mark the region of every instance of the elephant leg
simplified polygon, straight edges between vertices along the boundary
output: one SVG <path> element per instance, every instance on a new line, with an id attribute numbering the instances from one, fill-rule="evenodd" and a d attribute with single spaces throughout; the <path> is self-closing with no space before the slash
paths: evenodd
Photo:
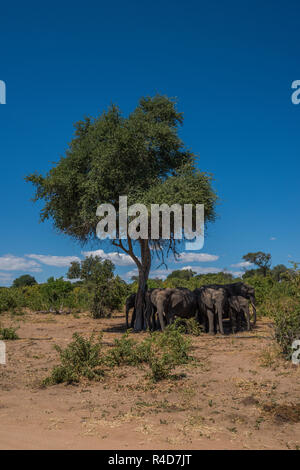
<path id="1" fill-rule="evenodd" d="M 129 308 L 126 307 L 126 329 L 129 329 L 129 320 L 128 322 L 129 314 Z"/>
<path id="2" fill-rule="evenodd" d="M 223 322 L 223 308 L 219 306 L 217 309 L 217 313 L 218 319 L 219 330 L 222 335 L 224 335 Z"/>
<path id="3" fill-rule="evenodd" d="M 146 327 L 151 331 L 152 331 L 153 325 L 153 308 L 148 307 L 146 310 L 145 317 L 146 315 Z"/>
<path id="4" fill-rule="evenodd" d="M 251 330 L 250 317 L 250 312 L 248 307 L 244 312 L 243 311 L 245 318 L 246 316 L 247 331 L 250 331 Z"/>
<path id="5" fill-rule="evenodd" d="M 208 334 L 213 335 L 215 334 L 215 316 L 213 312 L 214 311 L 208 310 L 207 313 L 209 328 Z"/>
<path id="6" fill-rule="evenodd" d="M 236 333 L 238 329 L 237 324 L 238 323 L 237 320 L 237 313 L 236 311 L 232 311 L 231 314 L 230 318 L 231 322 L 231 327 L 233 335 L 234 334 Z"/>
<path id="7" fill-rule="evenodd" d="M 134 328 L 134 326 L 136 315 L 136 311 L 135 307 L 134 307 L 132 315 L 131 323 L 130 327 L 133 328 Z"/>

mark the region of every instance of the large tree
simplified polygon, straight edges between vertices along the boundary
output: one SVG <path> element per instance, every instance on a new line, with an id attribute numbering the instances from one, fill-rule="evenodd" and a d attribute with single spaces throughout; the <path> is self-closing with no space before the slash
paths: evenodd
<path id="1" fill-rule="evenodd" d="M 261 272 L 264 277 L 266 276 L 270 269 L 271 263 L 271 254 L 267 254 L 263 252 L 259 251 L 260 252 L 251 252 L 243 256 L 243 259 L 248 262 L 254 264 L 259 267 L 259 272 Z"/>
<path id="2" fill-rule="evenodd" d="M 44 204 L 41 214 L 41 220 L 52 219 L 56 229 L 82 242 L 96 240 L 96 226 L 100 219 L 96 215 L 96 210 L 99 205 L 105 203 L 112 203 L 119 215 L 119 196 L 128 196 L 128 204 L 143 203 L 149 209 L 151 204 L 192 204 L 194 208 L 198 204 L 205 204 L 205 221 L 213 221 L 215 216 L 214 208 L 216 196 L 211 186 L 211 177 L 196 167 L 194 154 L 185 147 L 178 134 L 179 127 L 183 122 L 183 114 L 177 111 L 175 101 L 165 96 L 157 95 L 153 97 L 142 97 L 137 107 L 128 117 L 124 117 L 114 104 L 97 118 L 87 118 L 75 124 L 75 134 L 64 156 L 45 176 L 36 173 L 28 176 L 26 180 L 33 183 L 36 189 L 35 200 L 42 200 Z M 136 312 L 135 331 L 144 329 L 144 299 L 152 258 L 157 255 L 163 264 L 165 254 L 173 253 L 176 257 L 179 241 L 174 238 L 175 232 L 171 225 L 170 239 L 132 239 L 127 233 L 127 239 L 115 239 L 110 242 L 129 255 L 137 265 L 139 276 L 138 291 L 136 299 Z"/>

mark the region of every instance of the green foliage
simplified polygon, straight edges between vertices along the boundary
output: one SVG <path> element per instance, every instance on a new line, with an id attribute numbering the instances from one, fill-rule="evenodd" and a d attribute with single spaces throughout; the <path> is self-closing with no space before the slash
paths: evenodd
<path id="1" fill-rule="evenodd" d="M 284 279 L 284 275 L 286 275 L 289 271 L 289 270 L 285 265 L 281 264 L 274 266 L 272 270 L 272 275 L 277 282 L 282 281 L 280 280 Z"/>
<path id="2" fill-rule="evenodd" d="M 188 353 L 190 348 L 190 341 L 184 337 L 182 333 L 183 331 L 174 325 L 171 325 L 165 329 L 163 333 L 155 332 L 150 336 L 149 345 L 146 345 L 146 351 L 148 351 L 148 361 L 151 371 L 151 377 L 154 382 L 161 380 L 170 376 L 171 371 L 178 365 L 185 364 L 189 361 L 189 357 Z"/>
<path id="3" fill-rule="evenodd" d="M 55 348 L 59 354 L 60 358 L 60 364 L 54 367 L 50 376 L 43 381 L 43 385 L 51 385 L 65 382 L 69 384 L 79 382 L 81 378 L 86 378 L 90 380 L 98 380 L 104 373 L 106 367 L 112 368 L 123 365 L 136 366 L 147 364 L 150 368 L 151 372 L 150 376 L 152 381 L 156 382 L 170 376 L 171 371 L 178 365 L 187 363 L 191 358 L 189 357 L 190 343 L 188 339 L 184 338 L 180 330 L 174 326 L 169 326 L 163 333 L 157 332 L 149 334 L 143 341 L 139 343 L 130 337 L 127 331 L 120 339 L 116 339 L 112 348 L 106 355 L 101 354 L 102 348 L 102 336 L 101 334 L 95 342 L 93 334 L 89 339 L 85 339 L 76 332 L 73 336 L 73 340 L 65 350 L 56 345 Z"/>
<path id="4" fill-rule="evenodd" d="M 29 308 L 31 311 L 48 310 L 50 309 L 49 300 L 48 298 L 46 299 L 43 292 L 42 285 L 37 284 L 32 286 L 28 287 L 22 289 L 23 299 L 23 306 Z"/>
<path id="5" fill-rule="evenodd" d="M 150 378 L 155 382 L 161 380 L 170 376 L 170 372 L 179 364 L 186 364 L 190 359 L 188 354 L 190 347 L 190 341 L 182 336 L 182 331 L 173 325 L 166 328 L 164 332 L 154 332 L 149 334 L 142 342 L 138 343 L 130 337 L 128 331 L 119 339 L 115 340 L 114 346 L 111 351 L 107 354 L 105 361 L 110 367 L 119 366 L 123 364 L 134 366 L 145 363 L 150 367 L 151 373 Z"/>
<path id="6" fill-rule="evenodd" d="M 26 274 L 16 278 L 13 282 L 13 287 L 20 287 L 31 286 L 37 284 L 37 283 L 34 277 L 28 274 Z"/>
<path id="7" fill-rule="evenodd" d="M 94 119 L 86 118 L 75 125 L 75 135 L 66 153 L 46 176 L 31 174 L 26 179 L 34 184 L 36 189 L 35 200 L 43 200 L 44 206 L 41 212 L 41 220 L 52 219 L 57 229 L 84 242 L 92 237 L 96 238 L 95 230 L 98 220 L 96 213 L 97 206 L 102 203 L 117 203 L 120 194 L 128 195 L 128 204 L 149 200 L 151 204 L 157 201 L 168 203 L 163 197 L 171 193 L 171 205 L 175 202 L 196 203 L 205 203 L 205 214 L 208 220 L 214 219 L 214 209 L 215 195 L 210 185 L 210 178 L 196 169 L 193 154 L 187 150 L 178 135 L 179 126 L 183 121 L 183 115 L 177 111 L 175 101 L 165 96 L 158 96 L 141 98 L 138 106 L 126 119 L 114 104 L 100 116 Z M 186 169 L 182 174 L 182 169 L 185 164 Z"/>
<path id="8" fill-rule="evenodd" d="M 74 333 L 72 342 L 64 349 L 56 345 L 55 348 L 59 354 L 61 363 L 60 365 L 54 367 L 50 376 L 43 381 L 44 385 L 51 385 L 65 382 L 69 384 L 75 382 L 79 382 L 82 377 L 86 378 L 90 380 L 99 380 L 103 373 L 103 369 L 101 369 L 101 361 L 100 354 L 102 346 L 102 336 L 101 334 L 95 342 L 93 334 L 88 340 L 84 338 L 77 333 Z"/>
<path id="9" fill-rule="evenodd" d="M 15 288 L 1 288 L 0 291 L 0 313 L 8 311 L 13 312 L 17 309 L 21 308 L 23 305 L 23 297 L 21 289 Z"/>
<path id="10" fill-rule="evenodd" d="M 112 311 L 121 309 L 130 290 L 126 283 L 118 276 L 96 285 L 90 281 L 81 285 L 71 283 L 60 278 L 59 279 L 49 278 L 47 282 L 43 284 L 38 284 L 17 288 L 0 288 L 0 312 L 14 312 L 23 308 L 27 308 L 33 311 L 59 311 L 63 309 L 71 309 L 77 311 L 87 310 L 91 311 L 94 317 L 98 317 L 97 312 L 101 311 L 103 316 L 110 315 Z"/>
<path id="11" fill-rule="evenodd" d="M 196 273 L 194 272 L 190 269 L 183 269 L 181 270 L 176 270 L 172 271 L 172 273 L 167 276 L 167 278 L 168 280 L 174 278 L 179 279 L 183 279 L 188 280 L 192 278 Z"/>
<path id="12" fill-rule="evenodd" d="M 41 292 L 42 296 L 45 300 L 46 304 L 51 308 L 57 311 L 66 305 L 66 300 L 73 288 L 71 282 L 67 281 L 64 281 L 62 277 L 57 279 L 50 277 L 45 284 L 41 285 Z"/>
<path id="13" fill-rule="evenodd" d="M 148 289 L 159 288 L 163 288 L 164 282 L 163 280 L 159 279 L 148 279 L 147 283 Z M 137 283 L 132 283 L 130 287 L 132 292 L 136 292 L 137 288 Z"/>
<path id="14" fill-rule="evenodd" d="M 292 345 L 293 341 L 300 338 L 300 302 L 290 298 L 282 299 L 277 303 L 274 313 L 275 327 L 275 337 L 283 353 L 287 359 L 291 359 L 292 352 Z"/>
<path id="15" fill-rule="evenodd" d="M 110 316 L 113 311 L 121 309 L 122 305 L 123 305 L 128 294 L 128 288 L 125 282 L 118 276 L 105 282 L 100 282 L 96 285 L 91 307 L 91 310 L 93 318 L 99 318 L 107 316 Z"/>
<path id="16" fill-rule="evenodd" d="M 187 279 L 185 275 L 177 277 L 172 275 L 168 276 L 166 280 L 156 279 L 149 279 L 147 283 L 148 289 L 157 288 L 169 288 L 184 287 L 193 290 L 204 285 L 213 284 L 224 284 L 234 282 L 238 282 L 242 280 L 238 278 L 233 278 L 232 274 L 225 272 L 220 272 L 216 273 L 203 274 L 194 276 Z M 133 282 L 130 286 L 130 292 L 136 292 L 138 287 L 137 282 Z M 176 270 L 178 271 L 173 271 L 173 273 L 182 272 L 181 270 Z"/>
<path id="17" fill-rule="evenodd" d="M 181 333 L 189 334 L 195 336 L 199 336 L 204 333 L 203 328 L 203 326 L 199 324 L 199 322 L 193 317 L 194 318 L 186 319 L 180 318 L 176 318 L 174 324 L 175 327 L 179 327 Z"/>
<path id="18" fill-rule="evenodd" d="M 270 271 L 271 261 L 271 255 L 260 251 L 252 253 L 249 253 L 243 256 L 243 259 L 248 262 L 256 265 L 259 269 L 263 276 L 266 276 L 269 271 Z"/>
<path id="19" fill-rule="evenodd" d="M 15 340 L 19 339 L 19 337 L 16 332 L 17 330 L 17 328 L 10 327 L 8 328 L 1 328 L 0 326 L 0 339 L 3 340 Z"/>
<path id="20" fill-rule="evenodd" d="M 70 267 L 67 274 L 68 279 L 80 279 L 88 283 L 98 284 L 100 282 L 105 282 L 113 278 L 113 274 L 115 267 L 113 263 L 109 260 L 104 260 L 99 256 L 93 256 L 91 255 L 80 262 L 80 263 L 76 261 L 71 263 Z"/>
<path id="21" fill-rule="evenodd" d="M 258 311 L 258 315 L 264 315 L 270 317 L 274 320 L 275 328 L 275 337 L 280 347 L 282 352 L 287 359 L 290 359 L 292 352 L 292 344 L 294 340 L 300 338 L 300 272 L 296 264 L 292 269 L 283 270 L 280 268 L 281 273 L 279 283 L 276 277 L 271 272 L 265 277 L 262 275 L 256 274 L 255 276 L 247 278 L 247 283 L 255 287 Z"/>
<path id="22" fill-rule="evenodd" d="M 269 308 L 269 304 L 273 299 L 281 296 L 284 292 L 286 286 L 280 285 L 275 281 L 273 277 L 269 275 L 265 277 L 257 274 L 247 278 L 246 281 L 247 283 L 255 288 L 255 294 L 257 307 L 257 311 L 258 315 L 265 316 L 270 315 Z"/>
<path id="23" fill-rule="evenodd" d="M 111 367 L 119 366 L 123 364 L 128 365 L 136 365 L 144 361 L 143 360 L 138 352 L 137 346 L 137 342 L 130 337 L 128 331 L 119 339 L 115 339 L 113 348 L 108 353 L 106 356 L 105 361 L 108 366 Z"/>
<path id="24" fill-rule="evenodd" d="M 113 273 L 115 268 L 114 264 L 109 260 L 104 260 L 98 256 L 90 256 L 79 262 L 73 262 L 70 267 L 67 275 L 69 279 L 76 279 L 80 278 L 83 282 L 83 286 L 90 292 L 89 301 L 89 307 L 92 313 L 93 318 L 98 318 L 110 316 L 113 310 L 116 310 L 121 308 L 128 293 L 128 289 L 126 283 L 118 276 L 114 277 Z"/>

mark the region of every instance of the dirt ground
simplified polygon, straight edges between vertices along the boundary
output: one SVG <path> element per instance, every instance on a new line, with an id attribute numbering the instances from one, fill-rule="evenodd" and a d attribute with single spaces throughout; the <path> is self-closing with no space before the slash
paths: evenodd
<path id="1" fill-rule="evenodd" d="M 104 345 L 108 348 L 124 331 L 124 315 L 120 313 L 109 319 L 92 320 L 87 314 L 72 315 L 60 315 L 27 313 L 21 316 L 1 315 L 1 326 L 18 326 L 19 341 L 6 341 L 7 355 L 7 365 L 0 365 L 0 449 L 179 449 L 300 449 L 300 368 L 280 358 L 272 337 L 272 323 L 268 320 L 259 320 L 255 330 L 222 337 L 203 335 L 199 337 L 191 337 L 193 346 L 192 353 L 197 362 L 176 369 L 177 378 L 154 384 L 146 377 L 147 369 L 124 367 L 117 368 L 108 373 L 100 382 L 85 382 L 78 385 L 56 385 L 41 389 L 41 380 L 47 376 L 54 365 L 58 363 L 58 356 L 53 347 L 56 343 L 64 348 L 71 341 L 74 331 L 84 335 L 104 330 Z M 143 338 L 144 334 L 134 335 L 136 339 Z"/>

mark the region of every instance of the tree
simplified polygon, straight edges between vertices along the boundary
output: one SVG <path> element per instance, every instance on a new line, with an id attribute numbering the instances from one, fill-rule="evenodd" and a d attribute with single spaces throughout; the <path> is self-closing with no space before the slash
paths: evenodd
<path id="1" fill-rule="evenodd" d="M 86 118 L 75 125 L 75 135 L 68 148 L 64 157 L 44 176 L 37 174 L 30 175 L 25 179 L 35 185 L 35 201 L 42 200 L 44 204 L 41 214 L 41 220 L 52 219 L 56 229 L 82 242 L 96 239 L 96 226 L 100 219 L 96 215 L 96 209 L 100 204 L 111 203 L 116 208 L 117 220 L 119 213 L 119 196 L 127 195 L 128 205 L 139 203 L 146 204 L 150 218 L 150 204 L 192 204 L 193 208 L 198 204 L 205 204 L 205 222 L 213 221 L 215 217 L 214 211 L 216 196 L 211 184 L 211 176 L 200 171 L 196 166 L 195 155 L 186 149 L 178 134 L 179 127 L 183 122 L 183 114 L 177 111 L 175 101 L 165 96 L 157 95 L 153 97 L 141 98 L 137 107 L 128 117 L 124 117 L 116 106 L 112 105 L 109 109 L 97 118 Z M 173 253 L 176 258 L 179 241 L 175 239 L 175 229 L 171 226 L 170 239 L 141 239 L 134 240 L 126 233 L 127 238 L 111 240 L 112 244 L 130 256 L 138 268 L 139 280 L 136 301 L 136 311 L 135 330 L 139 331 L 145 327 L 144 308 L 144 299 L 152 259 L 155 255 L 165 265 L 165 254 Z"/>
<path id="2" fill-rule="evenodd" d="M 24 274 L 26 275 L 22 275 L 14 280 L 12 286 L 15 287 L 33 286 L 33 285 L 37 284 L 37 283 L 36 279 L 32 276 L 28 274 Z"/>
<path id="3" fill-rule="evenodd" d="M 270 269 L 271 263 L 271 255 L 260 251 L 259 252 L 249 253 L 243 256 L 244 260 L 254 264 L 260 269 L 260 271 L 263 275 L 265 277 Z"/>
<path id="4" fill-rule="evenodd" d="M 167 279 L 173 279 L 171 278 L 190 280 L 196 273 L 194 272 L 190 269 L 183 269 L 181 270 L 175 270 L 167 276 Z"/>
<path id="5" fill-rule="evenodd" d="M 50 308 L 54 308 L 58 313 L 64 305 L 64 303 L 68 295 L 72 291 L 73 287 L 70 281 L 65 281 L 62 277 L 55 279 L 53 277 L 49 277 L 47 282 L 41 285 L 41 290 L 42 294 L 46 301 L 50 306 Z"/>
<path id="6" fill-rule="evenodd" d="M 275 266 L 274 266 L 272 270 L 272 275 L 278 282 L 283 279 L 283 274 L 284 274 L 288 273 L 289 269 L 284 265 L 283 264 L 279 264 Z"/>
<path id="7" fill-rule="evenodd" d="M 81 279 L 85 284 L 89 290 L 93 293 L 91 307 L 92 313 L 94 318 L 99 318 L 111 313 L 115 309 L 120 308 L 123 301 L 127 294 L 127 287 L 125 282 L 121 280 L 118 276 L 114 277 L 114 273 L 115 265 L 109 260 L 104 260 L 98 256 L 91 256 L 84 258 L 80 263 L 76 261 L 71 263 L 70 267 L 67 273 L 68 279 Z"/>
<path id="8" fill-rule="evenodd" d="M 79 262 L 76 261 L 72 262 L 67 273 L 68 279 L 80 279 L 88 283 L 96 284 L 100 282 L 107 282 L 114 277 L 114 271 L 115 267 L 113 263 L 109 260 L 104 260 L 98 256 L 90 256 Z"/>

